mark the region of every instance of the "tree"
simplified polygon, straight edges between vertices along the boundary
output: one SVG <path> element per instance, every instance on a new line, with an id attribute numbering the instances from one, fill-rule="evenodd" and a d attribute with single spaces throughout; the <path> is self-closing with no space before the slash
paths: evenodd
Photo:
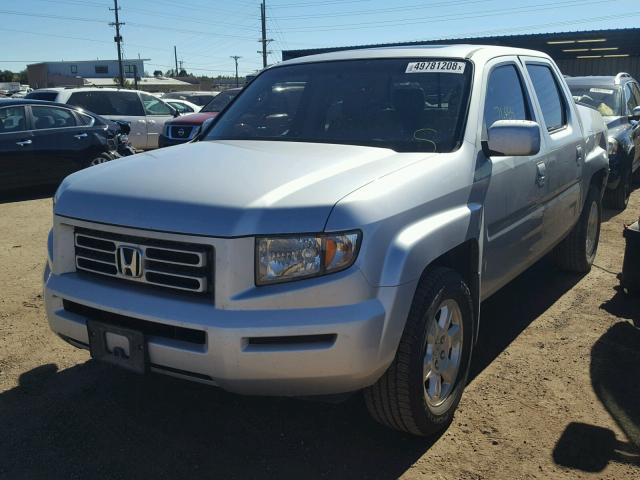
<path id="1" fill-rule="evenodd" d="M 3 70 L 5 71 L 0 71 L 0 82 L 13 82 L 14 80 L 14 73 L 8 70 Z"/>
<path id="2" fill-rule="evenodd" d="M 155 77 L 159 77 L 163 76 L 163 72 L 160 70 L 154 70 L 153 75 Z"/>
<path id="3" fill-rule="evenodd" d="M 178 74 L 178 77 L 184 77 L 188 76 L 188 74 L 186 70 L 185 69 L 181 69 Z"/>

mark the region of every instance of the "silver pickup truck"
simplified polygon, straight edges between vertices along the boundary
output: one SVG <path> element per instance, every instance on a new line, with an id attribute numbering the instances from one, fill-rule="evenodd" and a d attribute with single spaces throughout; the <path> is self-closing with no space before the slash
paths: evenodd
<path id="1" fill-rule="evenodd" d="M 89 349 L 93 357 L 139 372 L 153 371 L 219 386 L 238 393 L 296 396 L 325 395 L 363 390 L 370 413 L 385 425 L 421 436 L 446 427 L 461 397 L 481 322 L 481 302 L 551 251 L 562 269 L 588 273 L 598 246 L 602 192 L 608 176 L 607 131 L 597 111 L 576 105 L 555 63 L 543 53 L 510 48 L 458 45 L 346 51 L 286 61 L 261 73 L 200 135 L 199 141 L 96 166 L 69 176 L 56 192 L 44 284 L 47 313 L 52 330 L 73 346 Z"/>

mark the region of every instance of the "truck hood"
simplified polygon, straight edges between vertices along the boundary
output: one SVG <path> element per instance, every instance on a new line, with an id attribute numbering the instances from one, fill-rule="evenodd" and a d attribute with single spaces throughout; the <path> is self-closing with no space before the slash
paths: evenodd
<path id="1" fill-rule="evenodd" d="M 191 113 L 180 116 L 176 118 L 165 123 L 165 125 L 201 125 L 206 120 L 210 118 L 217 116 L 218 112 L 202 112 L 200 113 Z"/>
<path id="2" fill-rule="evenodd" d="M 271 141 L 205 141 L 158 150 L 120 159 L 77 172 L 64 180 L 55 196 L 55 214 L 90 221 L 137 228 L 198 235 L 228 237 L 260 234 L 318 232 L 323 230 L 333 206 L 343 197 L 371 181 L 434 154 L 414 153 L 398 153 L 389 149 L 360 146 Z"/>

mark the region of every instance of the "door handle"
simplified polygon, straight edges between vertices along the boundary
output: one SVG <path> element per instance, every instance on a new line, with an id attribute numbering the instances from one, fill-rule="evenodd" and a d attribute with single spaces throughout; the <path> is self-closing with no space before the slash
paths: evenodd
<path id="1" fill-rule="evenodd" d="M 536 184 L 540 187 L 544 186 L 546 182 L 546 166 L 544 162 L 541 162 L 537 164 L 537 169 Z"/>
<path id="2" fill-rule="evenodd" d="M 156 123 L 155 120 L 148 120 L 147 123 L 150 124 L 154 124 Z"/>
<path id="3" fill-rule="evenodd" d="M 138 123 L 146 124 L 146 120 L 140 119 L 136 121 L 138 121 Z"/>
<path id="4" fill-rule="evenodd" d="M 32 144 L 32 140 L 26 140 L 17 142 L 15 143 L 20 146 L 30 145 Z"/>
<path id="5" fill-rule="evenodd" d="M 85 137 L 87 137 L 87 133 L 83 133 L 81 134 L 77 134 L 73 136 L 77 139 L 87 138 Z"/>
<path id="6" fill-rule="evenodd" d="M 583 147 L 580 145 L 579 144 L 576 148 L 576 162 L 579 164 L 583 159 Z"/>

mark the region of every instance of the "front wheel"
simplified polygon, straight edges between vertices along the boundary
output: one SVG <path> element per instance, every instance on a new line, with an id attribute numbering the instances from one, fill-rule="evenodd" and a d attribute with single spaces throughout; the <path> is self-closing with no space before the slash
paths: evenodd
<path id="1" fill-rule="evenodd" d="M 105 163 L 112 160 L 113 158 L 106 153 L 103 153 L 86 162 L 84 166 L 85 168 Z"/>
<path id="2" fill-rule="evenodd" d="M 578 273 L 586 273 L 590 271 L 592 265 L 596 254 L 599 241 L 602 212 L 602 204 L 600 191 L 596 186 L 591 186 L 579 220 L 567 237 L 557 246 L 554 252 L 554 258 L 555 262 L 561 269 Z"/>
<path id="3" fill-rule="evenodd" d="M 393 362 L 381 378 L 364 392 L 367 408 L 375 420 L 389 427 L 417 435 L 427 435 L 443 429 L 450 423 L 466 384 L 472 350 L 473 316 L 472 298 L 468 288 L 461 276 L 451 269 L 438 267 L 426 274 L 420 282 Z"/>
<path id="4" fill-rule="evenodd" d="M 604 205 L 605 207 L 617 210 L 624 210 L 628 204 L 629 198 L 631 193 L 633 180 L 632 175 L 631 168 L 630 166 L 624 169 L 618 185 L 615 189 L 611 190 L 609 189 L 605 190 L 604 201 Z"/>

